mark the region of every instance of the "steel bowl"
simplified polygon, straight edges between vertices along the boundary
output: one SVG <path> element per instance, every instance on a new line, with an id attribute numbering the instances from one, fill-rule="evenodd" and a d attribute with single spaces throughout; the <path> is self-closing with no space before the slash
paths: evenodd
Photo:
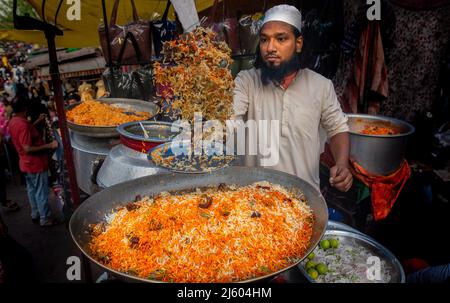
<path id="1" fill-rule="evenodd" d="M 159 107 L 152 102 L 135 99 L 117 98 L 104 98 L 96 100 L 96 101 L 108 104 L 112 104 L 130 111 L 141 111 L 150 113 L 150 119 L 157 115 L 159 112 Z M 67 121 L 67 126 L 73 131 L 82 135 L 89 136 L 87 137 L 106 138 L 119 137 L 117 130 L 117 126 L 93 126 L 76 124 L 68 120 Z M 67 111 L 75 107 L 82 103 L 77 103 L 79 104 L 74 104 L 67 107 L 66 111 Z"/>
<path id="2" fill-rule="evenodd" d="M 179 132 L 172 131 L 172 123 L 159 121 L 134 121 L 117 126 L 117 131 L 120 135 L 121 143 L 126 146 L 138 151 L 145 152 L 161 144 L 168 142 L 178 135 Z"/>
<path id="3" fill-rule="evenodd" d="M 161 281 L 143 279 L 126 273 L 117 271 L 103 264 L 96 260 L 89 249 L 90 235 L 90 225 L 106 221 L 106 215 L 111 213 L 118 207 L 126 205 L 130 201 L 134 201 L 136 195 L 148 195 L 152 196 L 164 191 L 174 192 L 208 186 L 217 186 L 221 183 L 245 186 L 262 180 L 281 185 L 295 193 L 300 191 L 305 195 L 314 216 L 314 222 L 312 234 L 308 247 L 304 254 L 298 257 L 298 262 L 290 265 L 284 269 L 257 278 L 245 280 L 239 282 L 250 282 L 266 279 L 283 272 L 298 265 L 317 245 L 326 230 L 328 215 L 326 203 L 319 191 L 305 181 L 295 176 L 274 170 L 262 168 L 236 167 L 227 167 L 227 168 L 206 174 L 197 174 L 193 175 L 172 173 L 144 177 L 118 184 L 105 189 L 93 195 L 81 204 L 72 215 L 69 224 L 70 234 L 77 247 L 94 263 L 115 276 L 127 281 L 142 282 L 159 282 Z"/>
<path id="4" fill-rule="evenodd" d="M 347 114 L 350 131 L 350 155 L 355 161 L 369 172 L 373 174 L 386 176 L 394 172 L 400 167 L 405 155 L 408 136 L 412 134 L 415 130 L 413 126 L 406 122 L 396 119 L 388 117 L 357 114 Z M 360 134 L 366 125 L 374 125 L 384 127 L 390 127 L 400 133 L 395 135 L 372 135 Z"/>
<path id="5" fill-rule="evenodd" d="M 339 245 L 350 245 L 354 247 L 357 246 L 363 247 L 370 251 L 373 256 L 377 257 L 386 262 L 386 264 L 391 275 L 391 279 L 388 283 L 405 283 L 406 277 L 402 265 L 394 255 L 386 248 L 372 238 L 360 232 L 354 232 L 342 226 L 338 226 L 336 230 L 330 229 L 331 223 L 323 236 L 332 236 L 339 239 Z M 298 267 L 309 282 L 316 283 L 317 281 L 311 278 L 306 271 L 304 264 L 300 264 Z"/>
<path id="6" fill-rule="evenodd" d="M 171 131 L 172 123 L 168 122 L 156 121 L 135 121 L 120 125 L 116 128 L 118 132 L 121 136 L 138 141 L 153 142 L 161 144 L 170 141 L 174 137 L 180 133 Z M 143 127 L 145 130 L 148 137 L 145 136 L 142 128 Z M 140 125 L 142 123 L 142 127 Z"/>

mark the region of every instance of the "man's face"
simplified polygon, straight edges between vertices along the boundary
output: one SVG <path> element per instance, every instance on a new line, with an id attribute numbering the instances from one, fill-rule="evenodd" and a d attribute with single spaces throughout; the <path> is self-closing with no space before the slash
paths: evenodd
<path id="1" fill-rule="evenodd" d="M 270 21 L 265 24 L 261 30 L 260 35 L 260 50 L 263 61 L 270 67 L 278 67 L 282 64 L 290 60 L 295 53 L 301 52 L 303 42 L 302 37 L 295 38 L 295 35 L 292 26 L 284 22 L 278 21 Z"/>

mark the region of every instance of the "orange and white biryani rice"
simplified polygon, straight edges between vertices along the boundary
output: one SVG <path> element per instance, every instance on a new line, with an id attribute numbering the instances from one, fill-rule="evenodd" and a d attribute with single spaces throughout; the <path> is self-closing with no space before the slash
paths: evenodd
<path id="1" fill-rule="evenodd" d="M 112 269 L 137 276 L 141 278 L 169 282 L 229 282 L 245 280 L 265 275 L 282 269 L 294 263 L 306 252 L 312 233 L 313 215 L 303 195 L 295 195 L 278 185 L 265 182 L 260 182 L 244 187 L 222 185 L 218 187 L 201 188 L 191 192 L 173 193 L 164 192 L 153 198 L 148 197 L 140 198 L 118 209 L 108 216 L 107 223 L 100 223 L 92 226 L 91 252 L 97 260 Z"/>
<path id="2" fill-rule="evenodd" d="M 147 112 L 130 110 L 105 103 L 100 102 L 93 100 L 88 100 L 81 103 L 67 112 L 66 114 L 68 120 L 76 124 L 94 126 L 117 126 L 129 122 L 145 120 L 149 119 L 151 115 Z"/>

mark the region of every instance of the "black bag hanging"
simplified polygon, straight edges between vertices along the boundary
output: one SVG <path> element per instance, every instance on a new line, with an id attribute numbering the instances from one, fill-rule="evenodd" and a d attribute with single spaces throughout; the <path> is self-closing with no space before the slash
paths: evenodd
<path id="1" fill-rule="evenodd" d="M 123 72 L 120 67 L 123 55 L 128 42 L 130 41 L 135 51 L 138 62 L 141 62 L 141 54 L 136 40 L 134 36 L 130 31 L 125 35 L 125 40 L 120 51 L 116 66 L 107 69 L 103 74 L 106 89 L 110 92 L 111 97 L 147 100 L 153 99 L 155 95 L 152 73 L 152 66 L 151 65 L 140 66 L 138 70 L 134 70 L 130 72 Z"/>

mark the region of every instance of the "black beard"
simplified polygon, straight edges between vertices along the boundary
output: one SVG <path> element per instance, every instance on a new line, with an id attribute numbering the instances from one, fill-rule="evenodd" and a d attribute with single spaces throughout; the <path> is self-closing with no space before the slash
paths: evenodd
<path id="1" fill-rule="evenodd" d="M 261 78 L 263 85 L 267 85 L 271 82 L 275 83 L 275 84 L 279 85 L 287 75 L 300 69 L 301 66 L 298 54 L 294 53 L 291 58 L 287 61 L 282 63 L 278 66 L 272 66 L 267 63 L 264 60 L 260 66 L 261 70 Z"/>

